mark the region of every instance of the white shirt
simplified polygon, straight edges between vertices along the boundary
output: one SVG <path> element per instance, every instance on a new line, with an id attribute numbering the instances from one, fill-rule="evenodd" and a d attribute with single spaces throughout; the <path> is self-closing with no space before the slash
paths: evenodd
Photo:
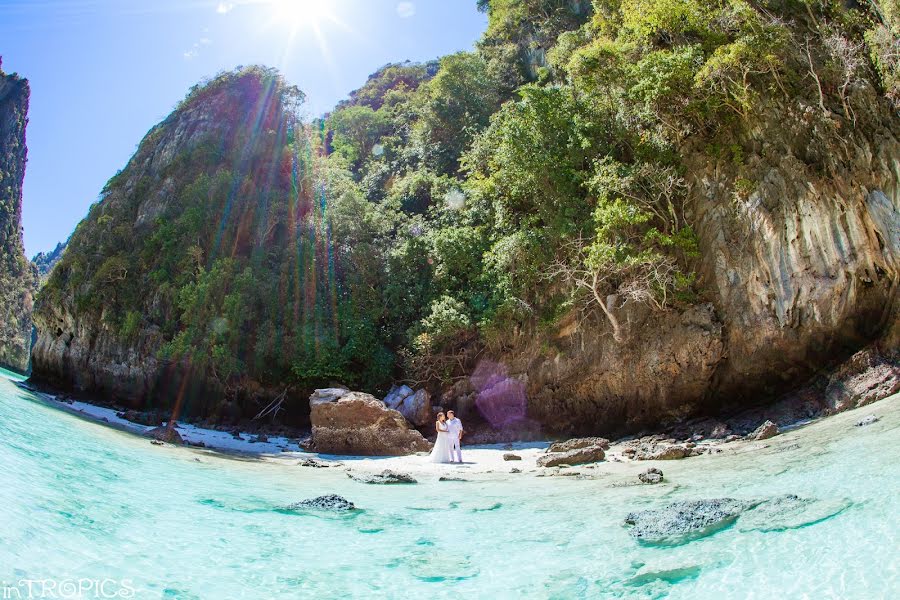
<path id="1" fill-rule="evenodd" d="M 453 439 L 457 439 L 461 431 L 463 431 L 463 426 L 461 422 L 458 418 L 454 417 L 454 418 L 448 421 L 447 422 L 448 431 Z"/>

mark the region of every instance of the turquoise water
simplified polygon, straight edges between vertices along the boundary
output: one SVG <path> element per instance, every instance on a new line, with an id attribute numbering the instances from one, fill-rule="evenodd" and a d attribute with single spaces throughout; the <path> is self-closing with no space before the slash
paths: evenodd
<path id="1" fill-rule="evenodd" d="M 152 446 L 149 441 L 60 412 L 0 376 L 0 532 L 0 599 L 23 581 L 110 581 L 104 591 L 135 598 L 340 598 L 344 597 L 503 598 L 896 598 L 900 593 L 900 422 L 896 397 L 854 414 L 845 414 L 775 438 L 770 447 L 731 457 L 701 457 L 663 464 L 669 484 L 621 488 L 624 478 L 611 474 L 593 480 L 498 474 L 493 482 L 423 482 L 414 486 L 372 486 L 351 481 L 339 469 L 316 469 L 220 457 L 192 450 Z M 786 523 L 744 519 L 717 534 L 674 547 L 641 546 L 631 539 L 621 522 L 630 510 L 658 507 L 672 500 L 718 497 L 757 498 L 787 493 L 816 499 L 812 513 Z M 364 510 L 350 517 L 288 513 L 283 505 L 326 493 L 340 493 Z M 880 422 L 862 429 L 852 424 L 869 411 L 883 416 Z M 79 597 L 110 597 L 87 592 Z"/>

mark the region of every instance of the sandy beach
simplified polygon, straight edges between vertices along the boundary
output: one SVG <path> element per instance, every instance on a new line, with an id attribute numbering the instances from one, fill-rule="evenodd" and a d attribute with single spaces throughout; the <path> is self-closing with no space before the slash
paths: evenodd
<path id="1" fill-rule="evenodd" d="M 188 451 L 204 454 L 234 456 L 285 465 L 345 470 L 348 474 L 369 475 L 388 470 L 409 475 L 420 481 L 435 480 L 483 480 L 513 477 L 563 477 L 575 479 L 608 479 L 611 485 L 642 485 L 637 478 L 638 474 L 653 466 L 667 473 L 682 470 L 687 462 L 692 468 L 698 466 L 696 461 L 708 461 L 754 452 L 790 452 L 816 429 L 824 427 L 846 429 L 849 435 L 862 417 L 873 415 L 882 422 L 900 402 L 900 393 L 873 404 L 826 417 L 785 427 L 779 435 L 763 441 L 743 439 L 726 442 L 722 440 L 701 440 L 696 446 L 707 450 L 703 455 L 675 460 L 633 460 L 622 453 L 629 447 L 628 439 L 612 442 L 604 461 L 577 466 L 543 467 L 537 465 L 538 458 L 546 453 L 551 442 L 532 442 L 463 446 L 463 464 L 436 464 L 430 462 L 427 453 L 405 456 L 378 457 L 366 456 L 338 456 L 303 451 L 295 439 L 269 435 L 266 441 L 257 441 L 257 435 L 242 433 L 238 436 L 229 432 L 204 428 L 180 422 L 175 426 L 187 445 L 180 447 L 153 441 L 163 451 Z M 61 401 L 51 394 L 35 390 L 27 382 L 18 384 L 52 406 L 106 426 L 110 426 L 142 436 L 153 427 L 135 423 L 119 417 L 116 410 L 79 401 Z M 507 455 L 515 455 L 518 459 L 509 460 Z"/>

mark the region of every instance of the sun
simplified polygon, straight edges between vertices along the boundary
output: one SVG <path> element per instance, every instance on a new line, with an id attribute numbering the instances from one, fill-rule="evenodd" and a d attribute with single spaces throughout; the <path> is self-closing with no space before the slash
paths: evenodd
<path id="1" fill-rule="evenodd" d="M 332 11 L 332 2 L 328 0 L 273 0 L 272 5 L 274 12 L 273 17 L 279 22 L 294 28 L 306 25 L 316 28 L 325 20 L 335 21 L 335 16 Z"/>

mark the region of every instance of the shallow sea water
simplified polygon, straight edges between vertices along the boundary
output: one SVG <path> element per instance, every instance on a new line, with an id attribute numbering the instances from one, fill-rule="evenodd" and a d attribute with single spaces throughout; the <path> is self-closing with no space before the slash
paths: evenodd
<path id="1" fill-rule="evenodd" d="M 219 456 L 208 452 L 150 445 L 148 440 L 63 413 L 0 376 L 0 597 L 27 597 L 27 582 L 53 582 L 69 587 L 40 596 L 32 583 L 32 597 L 105 597 L 86 583 L 108 580 L 103 592 L 138 598 L 563 598 L 900 598 L 900 401 L 897 397 L 775 437 L 767 446 L 734 456 L 701 457 L 663 464 L 667 483 L 655 486 L 621 486 L 633 479 L 610 476 L 592 480 L 500 474 L 488 482 L 438 482 L 436 478 L 411 486 L 375 486 L 353 482 L 340 469 L 316 469 Z M 622 524 L 631 510 L 660 507 L 671 501 L 721 497 L 757 499 L 795 493 L 815 501 L 798 513 L 767 520 L 764 514 L 748 514 L 718 533 L 680 545 L 653 546 L 636 543 Z M 284 505 L 327 493 L 341 494 L 363 509 L 350 516 L 292 513 Z M 877 424 L 855 428 L 856 419 L 871 412 L 882 417 Z M 65 582 L 82 580 L 82 592 Z"/>

